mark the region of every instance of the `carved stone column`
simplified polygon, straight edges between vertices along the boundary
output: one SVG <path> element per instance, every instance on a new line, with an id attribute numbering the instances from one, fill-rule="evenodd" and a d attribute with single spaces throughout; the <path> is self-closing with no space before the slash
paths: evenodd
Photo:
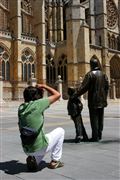
<path id="1" fill-rule="evenodd" d="M 112 79 L 112 88 L 113 98 L 115 101 L 116 97 L 116 84 L 114 79 Z"/>
<path id="2" fill-rule="evenodd" d="M 36 74 L 37 82 L 40 83 L 46 83 L 46 64 L 45 53 L 46 49 L 45 36 L 45 10 L 44 12 L 45 8 L 45 1 L 43 0 L 39 1 L 41 0 L 36 0 L 36 3 L 34 3 L 34 15 L 36 18 L 34 20 L 34 33 L 36 34 L 37 38 L 36 56 Z"/>
<path id="3" fill-rule="evenodd" d="M 60 3 L 59 6 L 57 10 L 58 12 L 57 13 L 58 15 L 57 18 L 58 23 L 59 21 L 58 25 L 57 30 L 58 28 L 57 33 L 57 40 L 59 41 L 63 41 L 63 2 L 62 1 L 58 2 Z"/>
<path id="4" fill-rule="evenodd" d="M 56 2 L 54 2 L 53 7 L 53 23 L 52 21 L 53 25 L 52 23 L 53 29 L 53 41 L 56 42 L 57 40 L 57 18 L 56 20 L 57 14 L 57 10 L 56 5 L 57 7 Z"/>
<path id="5" fill-rule="evenodd" d="M 21 5 L 20 1 L 10 1 L 10 8 L 12 13 L 10 15 L 10 21 L 11 19 L 10 27 L 12 31 L 11 38 L 12 36 L 11 49 L 10 65 L 11 67 L 11 75 L 12 91 L 12 99 L 18 99 L 19 96 L 18 83 L 21 79 L 21 67 L 19 61 L 20 63 L 21 57 L 21 26 Z M 19 68 L 19 72 L 18 74 L 18 70 Z M 19 8 L 16 8 L 17 7 Z"/>

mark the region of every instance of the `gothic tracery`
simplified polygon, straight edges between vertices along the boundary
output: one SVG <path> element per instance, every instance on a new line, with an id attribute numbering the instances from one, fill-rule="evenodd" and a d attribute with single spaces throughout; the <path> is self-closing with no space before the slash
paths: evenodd
<path id="1" fill-rule="evenodd" d="M 28 81 L 29 80 L 32 73 L 35 73 L 34 60 L 33 54 L 31 53 L 29 49 L 25 49 L 22 53 L 21 60 L 22 58 L 22 80 L 24 81 Z"/>
<path id="2" fill-rule="evenodd" d="M 31 1 L 29 0 L 22 0 L 21 3 L 21 8 L 22 22 L 22 33 L 29 35 L 31 35 L 33 30 L 32 23 L 32 19 L 33 17 Z"/>
<path id="3" fill-rule="evenodd" d="M 10 62 L 9 61 L 10 55 L 6 49 L 5 47 L 0 45 L 0 57 L 2 60 L 2 76 L 5 81 L 8 81 L 10 78 Z"/>
<path id="4" fill-rule="evenodd" d="M 9 5 L 8 0 L 0 0 L 0 29 L 4 30 L 8 30 L 9 28 L 8 18 L 9 16 Z"/>
<path id="5" fill-rule="evenodd" d="M 116 6 L 114 2 L 112 1 L 114 0 L 107 0 L 107 24 L 109 28 L 114 28 L 115 24 L 116 25 L 118 18 L 118 14 Z"/>

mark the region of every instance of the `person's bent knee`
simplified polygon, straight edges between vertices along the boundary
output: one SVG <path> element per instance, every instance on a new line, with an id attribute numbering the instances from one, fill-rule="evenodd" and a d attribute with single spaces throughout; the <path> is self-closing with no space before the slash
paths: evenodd
<path id="1" fill-rule="evenodd" d="M 62 136 L 66 135 L 65 134 L 65 130 L 61 127 L 58 127 L 57 130 L 59 131 Z"/>

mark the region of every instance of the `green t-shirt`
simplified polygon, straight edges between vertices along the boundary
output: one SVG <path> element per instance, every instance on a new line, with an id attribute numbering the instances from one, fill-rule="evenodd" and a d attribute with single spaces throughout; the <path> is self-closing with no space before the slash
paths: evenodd
<path id="1" fill-rule="evenodd" d="M 19 123 L 19 128 L 26 126 L 32 128 L 36 129 L 37 131 L 41 126 L 42 128 L 35 141 L 34 144 L 30 145 L 23 145 L 22 143 L 23 149 L 25 152 L 26 153 L 32 153 L 38 151 L 43 148 L 45 148 L 48 144 L 48 140 L 45 136 L 43 127 L 44 121 L 44 116 L 43 114 L 45 110 L 46 109 L 48 108 L 50 104 L 48 98 L 42 98 L 44 99 L 40 99 L 33 101 L 28 102 L 30 103 L 24 103 L 20 105 L 18 111 Z"/>

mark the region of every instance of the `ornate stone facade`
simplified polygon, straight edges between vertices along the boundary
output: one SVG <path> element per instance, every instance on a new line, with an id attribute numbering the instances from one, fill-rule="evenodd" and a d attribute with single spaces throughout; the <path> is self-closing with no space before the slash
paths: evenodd
<path id="1" fill-rule="evenodd" d="M 63 81 L 63 98 L 67 98 L 66 90 L 69 85 L 78 86 L 80 77 L 83 77 L 86 72 L 89 71 L 89 63 L 91 58 L 95 57 L 101 62 L 103 70 L 107 73 L 111 84 L 110 91 L 110 97 L 113 98 L 113 96 L 120 98 L 120 23 L 120 0 L 0 0 L 0 54 L 3 82 L 3 93 L 4 99 L 21 99 L 23 90 L 29 83 L 30 79 L 33 74 L 38 83 L 45 82 L 56 88 L 56 82 L 59 74 Z M 111 90 L 116 88 L 114 94 Z"/>

